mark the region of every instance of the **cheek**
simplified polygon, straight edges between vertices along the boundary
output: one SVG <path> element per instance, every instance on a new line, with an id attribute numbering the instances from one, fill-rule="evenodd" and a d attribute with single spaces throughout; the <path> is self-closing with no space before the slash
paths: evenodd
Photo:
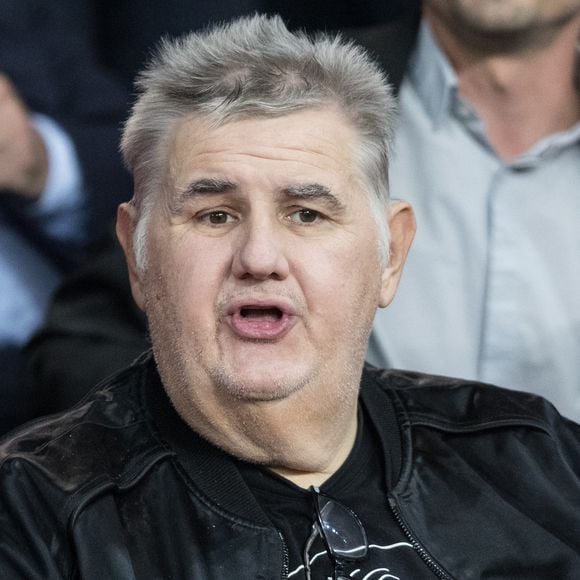
<path id="1" fill-rule="evenodd" d="M 352 243 L 339 244 L 320 255 L 310 251 L 309 267 L 304 274 L 309 281 L 303 286 L 310 309 L 313 314 L 329 315 L 329 311 L 340 318 L 349 317 L 362 309 L 374 312 L 377 307 L 380 287 L 380 273 L 378 252 L 374 251 L 375 246 L 355 240 Z"/>
<path id="2" fill-rule="evenodd" d="M 178 312 L 181 318 L 186 320 L 197 319 L 213 315 L 216 301 L 222 282 L 227 260 L 211 248 L 205 248 L 198 244 L 186 243 L 186 240 L 156 240 L 157 247 L 165 249 L 156 254 L 154 259 L 150 259 L 150 297 L 162 300 L 165 304 L 161 305 L 162 309 L 171 308 Z"/>

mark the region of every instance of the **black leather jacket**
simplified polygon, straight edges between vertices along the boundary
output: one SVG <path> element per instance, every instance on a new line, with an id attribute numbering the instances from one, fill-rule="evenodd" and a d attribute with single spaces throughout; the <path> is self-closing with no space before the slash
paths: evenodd
<path id="1" fill-rule="evenodd" d="M 57 578 L 110 579 L 281 579 L 287 575 L 285 540 L 258 506 L 229 456 L 198 437 L 178 418 L 161 387 L 151 356 L 147 356 L 68 412 L 30 424 L 3 441 L 0 452 L 0 578 L 42 580 Z M 379 417 L 382 409 L 372 405 L 388 394 L 394 404 L 402 438 L 403 459 L 398 484 L 384 495 L 402 528 L 437 577 L 457 579 L 567 579 L 580 578 L 580 427 L 560 417 L 548 403 L 533 396 L 479 384 L 406 372 L 365 370 L 360 394 Z M 174 432 L 171 448 L 165 441 L 164 431 L 170 424 Z"/>

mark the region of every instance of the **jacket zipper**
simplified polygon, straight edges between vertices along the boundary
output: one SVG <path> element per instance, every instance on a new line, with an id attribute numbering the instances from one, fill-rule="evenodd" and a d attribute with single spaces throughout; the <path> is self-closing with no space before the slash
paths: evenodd
<path id="1" fill-rule="evenodd" d="M 279 536 L 282 544 L 283 558 L 282 580 L 286 580 L 288 578 L 289 570 L 289 552 L 286 543 L 282 534 L 278 529 L 277 531 Z"/>
<path id="2" fill-rule="evenodd" d="M 390 508 L 399 526 L 416 551 L 424 562 L 435 575 L 443 580 L 453 580 L 451 576 L 437 564 L 424 547 L 419 542 L 415 537 L 405 522 L 401 514 L 395 499 L 391 497 L 388 498 Z"/>

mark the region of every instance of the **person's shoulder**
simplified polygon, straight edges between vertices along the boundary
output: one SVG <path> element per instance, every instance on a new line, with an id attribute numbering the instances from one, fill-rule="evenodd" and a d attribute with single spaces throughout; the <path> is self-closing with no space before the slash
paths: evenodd
<path id="1" fill-rule="evenodd" d="M 422 424 L 449 430 L 465 430 L 484 429 L 505 426 L 527 426 L 541 429 L 552 434 L 555 427 L 563 422 L 571 423 L 562 417 L 550 402 L 535 394 L 504 388 L 481 382 L 398 369 L 377 369 L 370 366 L 367 371 L 383 389 L 388 390 L 402 407 L 412 424 Z"/>
<path id="2" fill-rule="evenodd" d="M 0 443 L 0 484 L 15 477 L 40 477 L 49 485 L 70 491 L 89 485 L 91 481 L 104 480 L 119 481 L 146 447 L 155 446 L 156 441 L 151 432 L 141 398 L 142 375 L 146 370 L 146 362 L 140 361 L 117 374 L 96 389 L 82 401 L 69 410 L 32 421 L 4 436 Z"/>

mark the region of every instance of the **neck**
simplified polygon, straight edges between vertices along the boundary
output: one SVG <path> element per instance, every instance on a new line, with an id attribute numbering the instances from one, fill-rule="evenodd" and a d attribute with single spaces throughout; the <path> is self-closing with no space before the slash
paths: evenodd
<path id="1" fill-rule="evenodd" d="M 297 486 L 307 489 L 311 486 L 320 486 L 335 473 L 346 460 L 355 442 L 357 426 L 356 413 L 348 425 L 341 425 L 338 434 L 340 439 L 327 440 L 325 445 L 317 445 L 317 464 L 315 468 L 299 469 L 290 468 L 283 465 L 274 465 L 268 466 L 272 471 L 285 478 L 291 481 Z M 311 440 L 308 444 L 310 452 L 315 448 Z"/>
<path id="2" fill-rule="evenodd" d="M 437 12 L 429 9 L 428 4 L 425 8 L 425 15 L 441 48 L 447 55 L 456 72 L 460 94 L 469 101 L 485 124 L 488 139 L 500 157 L 507 161 L 526 151 L 541 139 L 551 134 L 568 129 L 580 119 L 580 101 L 577 84 L 578 54 L 576 46 L 580 29 L 580 16 L 573 18 L 552 34 L 538 37 L 536 44 L 529 42 L 512 45 L 512 50 L 488 50 L 480 40 L 471 44 L 446 25 Z M 490 40 L 486 45 L 494 47 Z"/>
<path id="3" fill-rule="evenodd" d="M 339 406 L 329 402 L 316 404 L 311 401 L 282 401 L 254 404 L 240 413 L 240 407 L 236 412 L 236 428 L 242 415 L 247 419 L 251 417 L 250 422 L 243 421 L 242 425 L 251 425 L 250 429 L 236 430 L 236 444 L 241 444 L 239 456 L 251 462 L 262 463 L 274 472 L 301 487 L 308 488 L 312 485 L 319 486 L 336 472 L 347 458 L 355 442 L 357 427 L 357 399 L 353 398 L 351 404 L 345 405 L 343 400 Z"/>
<path id="4" fill-rule="evenodd" d="M 352 385 L 337 393 L 335 381 L 328 381 L 327 386 L 313 385 L 284 399 L 275 401 L 214 400 L 211 396 L 206 397 L 202 408 L 194 408 L 182 392 L 168 388 L 168 393 L 175 407 L 184 420 L 201 436 L 232 455 L 249 462 L 263 465 L 301 487 L 319 486 L 331 476 L 347 459 L 356 439 L 359 382 L 355 376 Z"/>

